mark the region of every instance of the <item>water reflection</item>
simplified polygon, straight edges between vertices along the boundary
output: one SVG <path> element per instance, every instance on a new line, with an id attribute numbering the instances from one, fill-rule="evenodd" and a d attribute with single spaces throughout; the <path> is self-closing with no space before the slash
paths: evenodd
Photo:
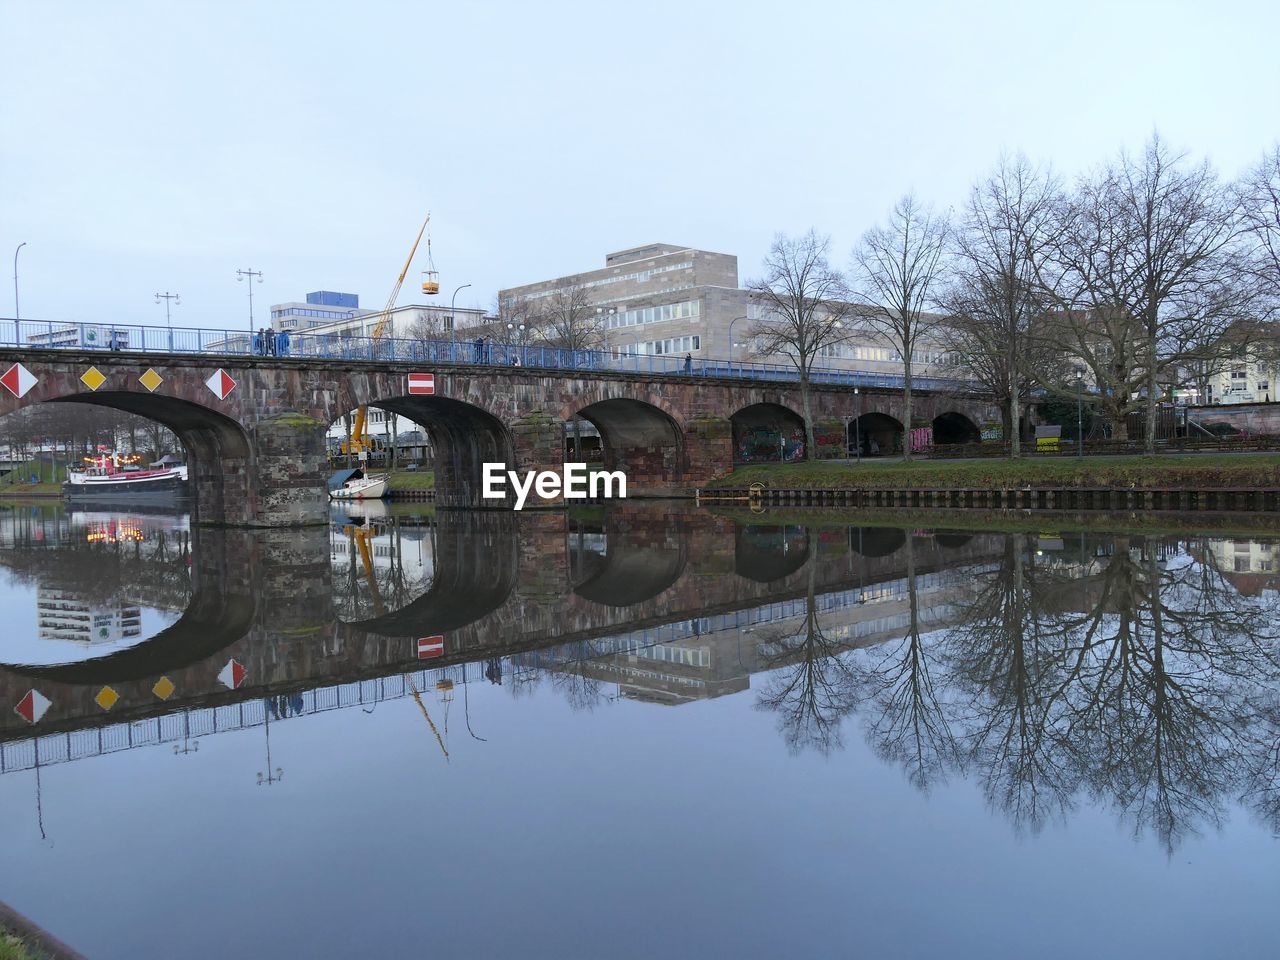
<path id="1" fill-rule="evenodd" d="M 51 664 L 91 659 L 136 645 L 177 620 L 191 601 L 191 534 L 187 516 L 174 514 L 124 514 L 84 512 L 38 507 L 0 511 L 0 563 L 8 573 L 8 590 L 0 592 L 0 608 L 8 628 L 3 660 L 10 663 Z"/>
<path id="2" fill-rule="evenodd" d="M 886 526 L 745 525 L 687 509 L 627 507 L 541 514 L 445 512 L 381 504 L 336 510 L 327 529 L 261 532 L 190 528 L 183 517 L 66 514 L 56 507 L 0 516 L 0 562 L 12 573 L 5 603 L 30 607 L 29 626 L 5 635 L 0 663 L 0 773 L 40 764 L 41 733 L 67 735 L 63 747 L 48 741 L 43 763 L 120 749 L 115 728 L 184 746 L 221 730 L 261 725 L 268 750 L 272 723 L 403 696 L 414 699 L 447 757 L 450 713 L 461 698 L 466 734 L 474 737 L 467 684 L 494 685 L 518 698 L 548 688 L 584 714 L 627 700 L 654 709 L 728 696 L 751 697 L 793 754 L 816 753 L 835 763 L 856 734 L 925 793 L 955 777 L 973 781 L 1018 830 L 1034 832 L 1085 803 L 1109 806 L 1134 835 L 1151 834 L 1172 851 L 1187 834 L 1218 826 L 1238 801 L 1280 831 L 1280 627 L 1274 542 L 1263 538 L 1101 536 L 921 530 Z M 64 621 L 96 623 L 110 634 L 97 641 L 57 637 L 79 653 L 43 654 Z M 35 726 L 9 708 L 34 686 L 52 704 Z M 262 782 L 275 783 L 278 768 L 268 759 Z M 70 738 L 97 730 L 96 745 Z"/>

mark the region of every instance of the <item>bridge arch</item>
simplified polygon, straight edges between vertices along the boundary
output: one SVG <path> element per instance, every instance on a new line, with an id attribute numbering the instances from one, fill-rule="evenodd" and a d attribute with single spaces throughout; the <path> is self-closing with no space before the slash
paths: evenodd
<path id="1" fill-rule="evenodd" d="M 467 626 L 494 612 L 506 602 L 515 588 L 518 577 L 518 540 L 514 538 L 495 544 L 486 537 L 471 539 L 446 537 L 436 546 L 436 574 L 429 589 L 407 605 L 371 618 L 347 623 L 354 629 L 387 637 L 414 637 L 449 633 Z"/>
<path id="2" fill-rule="evenodd" d="M 574 592 L 586 599 L 609 607 L 628 607 L 656 597 L 678 581 L 687 562 L 686 544 L 683 538 L 675 542 L 652 540 L 643 526 L 632 528 L 609 523 L 607 518 L 603 525 L 574 523 L 568 538 L 570 568 Z"/>
<path id="3" fill-rule="evenodd" d="M 791 524 L 787 525 L 746 525 L 735 528 L 735 574 L 759 583 L 768 583 L 783 579 L 799 570 L 808 559 L 810 552 L 809 530 L 802 525 Z"/>
<path id="4" fill-rule="evenodd" d="M 758 402 L 739 409 L 731 415 L 734 464 L 803 460 L 805 456 L 805 422 L 801 415 L 788 407 L 774 402 Z"/>
<path id="5" fill-rule="evenodd" d="M 400 396 L 371 401 L 369 405 L 404 417 L 424 428 L 430 435 L 435 455 L 435 476 L 436 502 L 448 506 L 473 506 L 496 505 L 482 499 L 482 465 L 487 462 L 513 463 L 512 437 L 507 426 L 494 414 L 472 403 L 442 396 Z"/>
<path id="6" fill-rule="evenodd" d="M 611 470 L 621 470 L 627 475 L 628 481 L 651 491 L 666 484 L 674 484 L 683 479 L 685 472 L 685 455 L 683 431 L 674 417 L 654 404 L 638 399 L 617 397 L 597 401 L 576 411 L 576 415 L 594 425 L 600 433 L 605 468 Z"/>
<path id="7" fill-rule="evenodd" d="M 945 412 L 934 418 L 932 422 L 933 434 L 933 441 L 935 445 L 970 443 L 981 442 L 981 432 L 978 426 L 965 414 L 953 410 Z"/>
<path id="8" fill-rule="evenodd" d="M 80 393 L 51 398 L 42 402 L 64 404 L 87 404 L 120 410 L 162 424 L 176 435 L 187 453 L 189 482 L 194 510 L 199 515 L 220 520 L 241 513 L 253 493 L 244 486 L 245 469 L 250 457 L 250 440 L 244 427 L 237 421 L 213 409 L 191 401 L 161 394 L 145 394 L 128 391 L 105 391 L 93 393 Z"/>
<path id="9" fill-rule="evenodd" d="M 903 447 L 903 426 L 901 422 L 888 414 L 877 412 L 867 412 L 851 421 L 848 430 L 847 442 L 850 450 L 855 450 L 857 444 L 861 444 L 861 456 L 871 456 L 893 455 L 901 452 Z"/>

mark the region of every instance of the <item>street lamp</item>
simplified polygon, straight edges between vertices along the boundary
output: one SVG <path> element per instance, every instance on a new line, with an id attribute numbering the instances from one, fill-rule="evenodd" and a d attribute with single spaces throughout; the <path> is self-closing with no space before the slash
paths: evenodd
<path id="1" fill-rule="evenodd" d="M 449 322 L 451 329 L 456 330 L 455 306 L 456 302 L 456 296 L 461 289 L 465 289 L 473 286 L 469 283 L 455 288 L 451 297 L 451 302 Z"/>
<path id="2" fill-rule="evenodd" d="M 605 352 L 609 353 L 609 330 L 613 323 L 613 319 L 617 313 L 617 307 L 610 307 L 606 310 L 602 307 L 596 307 L 597 321 L 598 326 L 603 326 L 604 331 L 603 335 Z M 604 319 L 607 312 L 608 320 Z"/>
<path id="3" fill-rule="evenodd" d="M 253 305 L 252 284 L 255 277 L 260 285 L 263 281 L 263 275 L 261 271 L 256 271 L 251 268 L 246 269 L 237 269 L 236 273 L 238 282 L 242 282 L 247 277 L 249 280 L 249 328 L 251 335 L 253 332 Z"/>
<path id="4" fill-rule="evenodd" d="M 733 329 L 734 325 L 738 320 L 749 319 L 749 315 L 744 315 L 733 318 L 730 322 L 729 328 L 728 359 L 731 365 L 733 361 L 733 353 L 735 344 L 733 338 Z"/>
<path id="5" fill-rule="evenodd" d="M 854 423 L 855 427 L 855 438 L 856 458 L 859 465 L 861 461 L 860 426 L 861 406 L 859 386 L 854 386 L 854 393 L 857 405 L 856 410 L 857 411 Z"/>
<path id="6" fill-rule="evenodd" d="M 27 243 L 24 241 L 16 247 L 14 257 L 14 272 L 15 310 L 15 346 L 20 346 L 20 321 L 19 298 L 18 275 L 18 255 L 20 251 Z"/>
<path id="7" fill-rule="evenodd" d="M 1082 459 L 1083 453 L 1082 404 L 1082 397 L 1084 381 L 1085 367 L 1077 365 L 1075 371 L 1077 386 L 1077 460 Z"/>
<path id="8" fill-rule="evenodd" d="M 167 290 L 164 294 L 158 293 L 155 294 L 155 303 L 160 304 L 163 300 L 166 310 L 166 325 L 168 329 L 168 344 L 170 353 L 173 353 L 173 337 L 171 325 L 170 310 L 171 304 L 180 305 L 180 297 L 178 293 L 170 294 Z"/>

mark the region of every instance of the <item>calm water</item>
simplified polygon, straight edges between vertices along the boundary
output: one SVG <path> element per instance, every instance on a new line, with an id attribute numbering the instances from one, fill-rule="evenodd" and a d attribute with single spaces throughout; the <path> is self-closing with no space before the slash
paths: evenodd
<path id="1" fill-rule="evenodd" d="M 632 506 L 569 514 L 457 514 L 381 508 L 305 532 L 194 530 L 182 516 L 66 513 L 54 506 L 0 510 L 0 897 L 93 957 L 443 957 L 861 956 L 872 957 L 1274 957 L 1280 928 L 1280 539 L 1212 534 L 1157 537 L 769 524 L 746 526 L 702 511 Z M 34 725 L 13 710 L 32 688 L 50 703 Z"/>

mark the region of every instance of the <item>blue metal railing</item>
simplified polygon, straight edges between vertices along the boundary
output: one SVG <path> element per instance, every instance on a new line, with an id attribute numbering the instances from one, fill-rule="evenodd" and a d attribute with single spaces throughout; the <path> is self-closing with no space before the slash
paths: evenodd
<path id="1" fill-rule="evenodd" d="M 795 365 L 685 358 L 678 355 L 639 355 L 597 350 L 575 350 L 531 344 L 480 343 L 470 340 L 427 340 L 382 338 L 269 332 L 265 339 L 254 333 L 219 329 L 0 319 L 0 346 L 32 349 L 102 350 L 158 354 L 248 357 L 254 356 L 302 359 L 519 367 L 568 371 L 587 371 L 792 382 L 799 380 Z M 828 385 L 902 389 L 904 378 L 900 375 L 823 367 L 812 370 L 811 382 Z M 914 376 L 913 387 L 926 391 L 978 390 L 977 382 L 962 379 Z"/>

